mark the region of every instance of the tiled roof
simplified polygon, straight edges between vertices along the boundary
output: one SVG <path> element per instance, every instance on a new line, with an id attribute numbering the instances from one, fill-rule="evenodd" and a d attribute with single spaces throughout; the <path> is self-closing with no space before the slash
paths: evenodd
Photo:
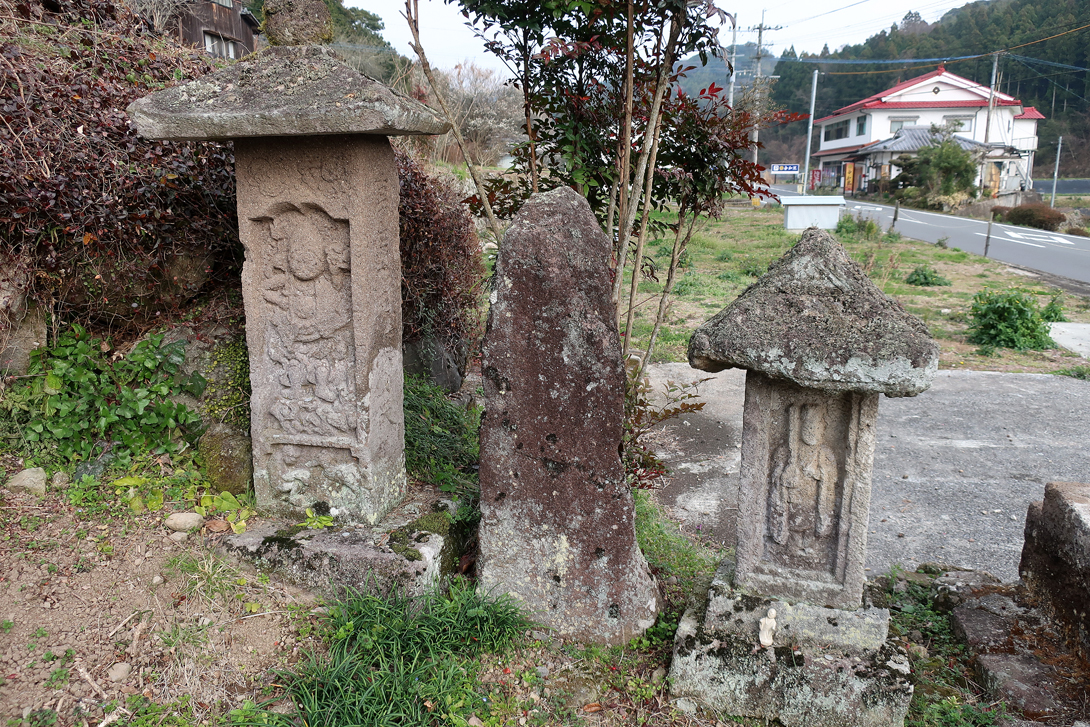
<path id="1" fill-rule="evenodd" d="M 1023 113 L 1015 116 L 1015 120 L 1044 120 L 1046 117 L 1034 107 L 1026 107 Z"/>
<path id="2" fill-rule="evenodd" d="M 874 101 L 861 106 L 854 105 L 850 107 L 854 112 L 872 109 L 906 110 L 919 109 L 966 108 L 983 108 L 988 106 L 987 99 L 973 100 L 926 101 L 910 102 L 890 102 Z M 1017 106 L 1021 104 L 1016 100 L 1009 101 L 996 98 L 995 106 Z M 824 122 L 847 113 L 842 110 L 821 119 L 816 120 L 815 124 Z"/>
<path id="3" fill-rule="evenodd" d="M 948 72 L 941 66 L 934 71 L 905 81 L 890 88 L 842 108 L 823 118 L 816 120 L 815 123 L 821 123 L 834 118 L 867 109 L 879 108 L 894 109 L 927 108 L 956 108 L 981 107 L 989 105 L 986 99 L 967 101 L 886 102 L 882 100 L 933 78 L 944 76 L 961 81 L 979 88 L 987 88 L 975 82 Z M 1001 106 L 1016 106 L 1021 104 L 1018 100 L 1004 94 L 996 93 L 994 104 Z"/>
<path id="4" fill-rule="evenodd" d="M 813 157 L 818 157 L 839 154 L 844 154 L 856 151 L 866 145 L 857 145 L 853 146 L 844 147 L 819 151 L 812 154 Z"/>
<path id="5" fill-rule="evenodd" d="M 878 152 L 914 152 L 924 147 L 937 144 L 940 139 L 939 135 L 932 133 L 930 126 L 908 126 L 899 130 L 893 138 L 878 142 L 867 146 L 866 150 L 867 154 Z M 986 145 L 954 134 L 952 138 L 962 149 L 969 150 L 981 149 Z"/>

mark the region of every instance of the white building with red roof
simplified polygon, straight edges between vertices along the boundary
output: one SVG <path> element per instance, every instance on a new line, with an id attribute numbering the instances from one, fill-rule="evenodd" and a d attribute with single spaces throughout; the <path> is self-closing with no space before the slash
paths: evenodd
<path id="1" fill-rule="evenodd" d="M 881 143 L 895 138 L 902 129 L 949 125 L 956 127 L 956 135 L 976 144 L 967 144 L 982 154 L 983 186 L 995 191 L 1030 189 L 1034 153 L 1037 148 L 1037 122 L 1045 117 L 1033 107 L 1024 107 L 1018 99 L 952 73 L 940 66 L 937 70 L 898 84 L 889 89 L 842 108 L 814 123 L 819 129 L 819 149 L 815 154 L 821 174 L 821 184 L 838 186 L 849 192 L 866 189 L 878 181 L 896 176 L 899 170 L 892 162 L 891 148 L 899 145 Z M 912 154 L 911 144 L 900 144 L 900 153 Z M 982 176 L 978 173 L 977 184 L 979 189 Z"/>

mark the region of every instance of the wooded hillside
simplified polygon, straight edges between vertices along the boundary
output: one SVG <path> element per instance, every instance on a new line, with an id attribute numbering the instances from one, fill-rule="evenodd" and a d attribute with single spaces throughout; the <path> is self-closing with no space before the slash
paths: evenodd
<path id="1" fill-rule="evenodd" d="M 819 78 L 816 118 L 935 68 L 938 62 L 912 62 L 916 59 L 984 55 L 975 59 L 947 61 L 945 65 L 952 72 L 985 84 L 990 82 L 993 51 L 1010 49 L 999 61 L 999 89 L 1040 110 L 1048 119 L 1039 125 L 1040 147 L 1037 154 L 1036 177 L 1051 176 L 1058 135 L 1064 136 L 1061 176 L 1090 176 L 1090 72 L 1081 69 L 1090 69 L 1090 3 L 1085 0 L 981 0 L 951 11 L 935 24 L 925 23 L 918 13 L 909 13 L 901 22 L 861 43 L 831 53 L 827 48 L 817 55 L 803 54 L 803 58 L 837 60 L 904 59 L 905 64 L 847 64 L 797 62 L 794 50 L 786 52 L 771 72 L 781 77 L 773 88 L 772 99 L 779 105 L 795 112 L 808 112 L 812 71 L 816 67 L 825 74 Z M 806 125 L 794 124 L 773 130 L 763 138 L 770 150 L 800 157 L 788 159 L 769 159 L 762 153 L 761 162 L 801 162 Z"/>

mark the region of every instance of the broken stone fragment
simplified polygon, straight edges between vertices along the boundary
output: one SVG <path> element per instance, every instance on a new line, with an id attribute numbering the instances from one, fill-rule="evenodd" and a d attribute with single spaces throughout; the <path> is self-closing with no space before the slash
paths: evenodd
<path id="1" fill-rule="evenodd" d="M 27 492 L 39 497 L 43 497 L 46 493 L 46 471 L 42 468 L 29 468 L 21 471 L 9 479 L 5 486 L 10 492 Z"/>
<path id="2" fill-rule="evenodd" d="M 153 139 L 184 140 L 222 140 L 252 137 L 300 136 L 343 134 L 375 134 L 379 135 L 438 134 L 446 132 L 450 126 L 425 105 L 394 90 L 342 63 L 332 51 L 319 47 L 272 46 L 206 76 L 149 95 L 132 103 L 126 110 L 142 136 Z"/>
<path id="3" fill-rule="evenodd" d="M 625 378 L 609 280 L 610 241 L 601 230 L 586 200 L 567 187 L 531 197 L 512 223 L 500 247 L 482 365 L 486 414 L 481 429 L 481 498 L 480 553 L 477 565 L 483 590 L 510 594 L 526 606 L 531 617 L 565 637 L 600 643 L 623 644 L 653 625 L 659 606 L 658 588 L 635 541 L 633 500 L 620 459 Z"/>
<path id="4" fill-rule="evenodd" d="M 901 304 L 882 293 L 830 234 L 812 227 L 804 232 L 799 243 L 770 267 L 769 271 L 725 309 L 694 331 L 687 354 L 693 368 L 714 372 L 729 368 L 742 368 L 809 388 L 830 392 L 883 393 L 890 397 L 914 396 L 928 388 L 938 368 L 938 347 L 921 320 L 905 311 Z"/>

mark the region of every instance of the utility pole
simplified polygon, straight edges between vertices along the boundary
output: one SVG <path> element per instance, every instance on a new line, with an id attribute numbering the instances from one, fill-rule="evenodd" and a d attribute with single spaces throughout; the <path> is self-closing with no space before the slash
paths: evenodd
<path id="1" fill-rule="evenodd" d="M 818 82 L 819 71 L 815 69 L 812 75 L 812 84 L 807 136 L 803 178 L 803 189 L 802 194 L 806 196 L 809 186 L 809 172 L 815 109 L 817 80 Z"/>
<path id="2" fill-rule="evenodd" d="M 1054 206 L 1058 176 L 1058 172 L 1062 147 L 1062 136 L 1059 136 L 1054 170 L 1053 186 L 1050 203 L 1050 208 Z"/>
<path id="3" fill-rule="evenodd" d="M 734 98 L 735 80 L 737 73 L 737 44 L 738 20 L 736 15 L 734 21 L 732 36 L 731 67 L 731 74 L 729 84 L 728 103 L 731 108 L 731 112 L 733 115 L 734 105 Z"/>
<path id="4" fill-rule="evenodd" d="M 985 148 L 981 162 L 980 173 L 980 193 L 983 193 L 986 181 L 987 158 L 988 152 L 986 146 L 989 141 L 990 130 L 993 107 L 993 102 L 995 98 L 999 53 L 998 52 L 993 55 L 993 64 L 989 94 L 984 137 Z"/>
<path id="5" fill-rule="evenodd" d="M 991 80 L 984 138 L 984 142 L 986 145 L 989 141 L 990 128 L 993 111 L 993 104 L 995 99 L 997 74 L 998 67 L 999 53 L 998 52 L 993 55 L 993 66 L 991 76 Z"/>
<path id="6" fill-rule="evenodd" d="M 759 120 L 761 109 L 761 90 L 760 81 L 762 74 L 762 59 L 767 54 L 763 52 L 763 32 L 766 30 L 779 30 L 784 26 L 777 26 L 773 27 L 765 25 L 764 19 L 766 11 L 762 10 L 762 19 L 760 25 L 750 29 L 758 32 L 757 52 L 755 56 L 757 64 L 754 86 L 756 97 L 756 114 Z M 754 144 L 752 161 L 756 164 L 758 160 L 758 152 L 757 143 L 759 139 L 759 130 L 755 127 L 752 133 L 752 140 Z"/>

